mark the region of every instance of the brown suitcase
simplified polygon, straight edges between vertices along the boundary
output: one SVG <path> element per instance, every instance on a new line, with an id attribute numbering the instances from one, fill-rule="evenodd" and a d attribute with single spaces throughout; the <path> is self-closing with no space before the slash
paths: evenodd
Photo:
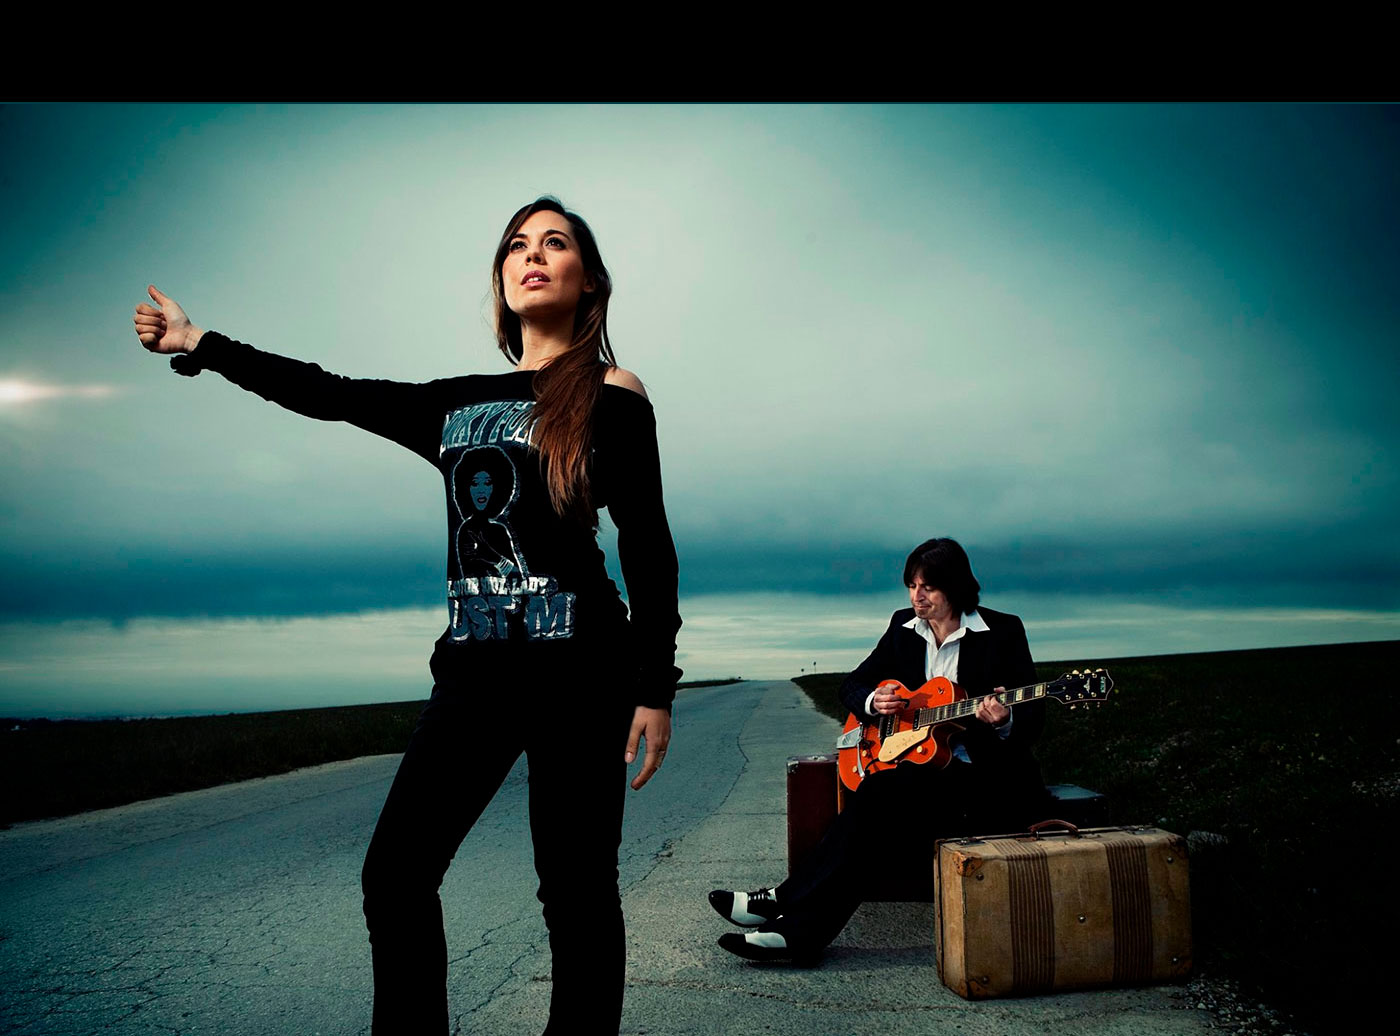
<path id="1" fill-rule="evenodd" d="M 1102 828 L 1081 830 L 1059 821 L 1047 821 L 1027 834 L 940 840 L 935 856 L 935 952 L 939 974 L 944 984 L 967 1000 L 1101 986 L 1139 985 L 1185 978 L 1191 970 L 1190 906 L 1186 844 L 1182 837 L 1156 828 Z"/>
<path id="2" fill-rule="evenodd" d="M 818 844 L 838 812 L 837 756 L 835 752 L 823 755 L 790 757 L 787 762 L 787 822 L 789 875 L 793 872 L 806 855 Z"/>

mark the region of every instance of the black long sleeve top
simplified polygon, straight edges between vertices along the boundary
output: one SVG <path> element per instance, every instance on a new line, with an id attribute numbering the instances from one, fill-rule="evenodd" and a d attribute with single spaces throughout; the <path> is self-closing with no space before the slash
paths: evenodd
<path id="1" fill-rule="evenodd" d="M 531 445 L 532 371 L 460 376 L 421 383 L 349 378 L 328 373 L 317 365 L 269 353 L 211 331 L 204 334 L 194 352 L 172 359 L 172 368 L 188 376 L 212 369 L 235 384 L 295 412 L 322 420 L 346 421 L 406 447 L 439 469 L 446 491 L 448 526 L 447 577 L 448 626 L 433 649 L 432 668 L 438 682 L 468 682 L 469 664 L 478 652 L 576 638 L 619 645 L 610 656 L 618 671 L 619 692 L 637 704 L 669 708 L 680 672 L 674 664 L 679 619 L 677 600 L 678 563 L 664 507 L 654 411 L 646 397 L 620 386 L 604 385 L 594 413 L 590 482 L 595 507 L 606 508 L 618 530 L 618 551 L 631 612 L 607 573 L 594 528 L 554 512 L 542 475 L 539 453 Z"/>

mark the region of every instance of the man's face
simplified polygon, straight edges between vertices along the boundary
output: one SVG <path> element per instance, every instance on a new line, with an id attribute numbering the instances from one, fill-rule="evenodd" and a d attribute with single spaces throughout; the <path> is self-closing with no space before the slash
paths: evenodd
<path id="1" fill-rule="evenodd" d="M 911 604 L 914 609 L 916 616 L 932 624 L 946 620 L 951 617 L 952 608 L 942 591 L 925 583 L 922 573 L 915 575 L 908 587 Z"/>

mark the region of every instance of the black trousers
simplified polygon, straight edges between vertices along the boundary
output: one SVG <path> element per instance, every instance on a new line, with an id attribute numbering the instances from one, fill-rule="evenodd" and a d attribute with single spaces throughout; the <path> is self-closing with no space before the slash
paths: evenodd
<path id="1" fill-rule="evenodd" d="M 451 859 L 523 750 L 529 765 L 529 818 L 539 890 L 553 958 L 550 1032 L 570 1031 L 618 1032 L 625 971 L 625 940 L 617 871 L 626 775 L 623 753 L 634 707 L 620 703 L 595 705 L 591 713 L 544 738 L 526 739 L 510 715 L 501 715 L 501 702 L 555 691 L 566 682 L 581 710 L 607 686 L 587 687 L 588 669 L 560 668 L 560 651 L 549 651 L 547 666 L 513 663 L 473 672 L 473 693 L 437 685 L 418 722 L 379 817 L 362 870 L 364 910 L 372 948 L 375 991 L 372 1029 L 376 1036 L 448 1033 L 447 950 L 438 890 Z M 548 701 L 535 701 L 538 723 L 549 724 Z M 483 896 L 496 894 L 490 874 L 479 881 Z"/>
<path id="2" fill-rule="evenodd" d="M 955 758 L 943 770 L 926 765 L 901 765 L 868 777 L 831 824 L 819 845 L 776 892 L 783 916 L 763 927 L 783 934 L 790 948 L 815 952 L 832 942 L 863 900 L 879 891 L 882 881 L 912 873 L 930 875 L 936 840 L 967 834 L 1004 833 L 1024 828 L 1038 819 L 1047 795 L 1043 785 L 1024 768 L 1016 767 L 1017 776 L 995 767 L 970 765 Z"/>

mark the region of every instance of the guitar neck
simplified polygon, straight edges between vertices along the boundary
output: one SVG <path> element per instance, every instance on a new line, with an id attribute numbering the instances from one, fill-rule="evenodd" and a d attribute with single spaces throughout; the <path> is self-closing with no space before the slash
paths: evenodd
<path id="1" fill-rule="evenodd" d="M 916 710 L 913 725 L 915 729 L 974 716 L 981 697 L 968 699 L 930 708 L 921 708 Z M 1051 682 L 1042 682 L 1007 690 L 995 696 L 1001 703 L 1009 708 L 1022 703 L 1046 697 Z"/>

